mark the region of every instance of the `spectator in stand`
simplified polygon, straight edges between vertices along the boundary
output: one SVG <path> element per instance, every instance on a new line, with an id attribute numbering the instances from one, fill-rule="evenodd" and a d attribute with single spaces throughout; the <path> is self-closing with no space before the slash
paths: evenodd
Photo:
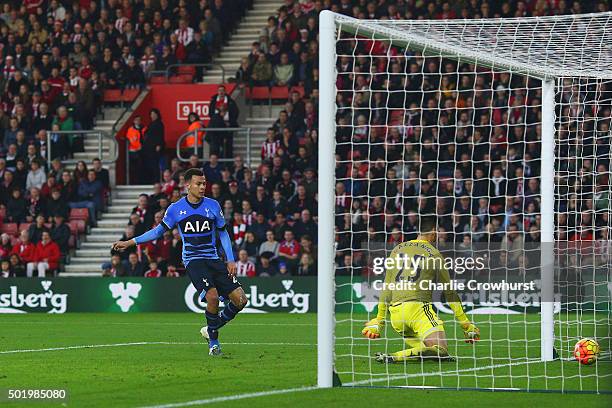
<path id="1" fill-rule="evenodd" d="M 111 256 L 111 261 L 102 265 L 103 272 L 102 277 L 121 277 L 126 276 L 126 272 L 125 267 L 119 255 L 116 254 Z"/>
<path id="2" fill-rule="evenodd" d="M 281 242 L 279 248 L 279 260 L 285 263 L 290 274 L 295 274 L 297 271 L 298 261 L 298 257 L 300 250 L 300 245 L 294 238 L 294 234 L 291 230 L 287 230 L 284 234 L 284 241 Z"/>
<path id="3" fill-rule="evenodd" d="M 64 256 L 68 253 L 70 248 L 69 244 L 71 235 L 71 231 L 69 226 L 64 222 L 65 218 L 62 214 L 56 214 L 53 218 L 53 225 L 50 232 L 51 238 L 59 247 L 61 252 Z"/>
<path id="4" fill-rule="evenodd" d="M 147 194 L 140 194 L 138 200 L 138 205 L 133 208 L 131 214 L 135 214 L 139 217 L 139 222 L 143 224 L 143 228 L 148 229 L 152 226 L 154 218 L 154 209 L 151 209 L 149 205 L 149 198 Z"/>
<path id="5" fill-rule="evenodd" d="M 2 260 L 6 259 L 7 261 L 9 257 L 12 249 L 11 240 L 11 238 L 8 233 L 2 233 L 0 236 L 0 259 Z"/>
<path id="6" fill-rule="evenodd" d="M 303 254 L 300 256 L 300 260 L 297 272 L 297 275 L 304 276 L 316 276 L 317 272 L 315 263 L 311 256 L 307 254 Z"/>
<path id="7" fill-rule="evenodd" d="M 166 276 L 166 277 L 177 278 L 181 276 L 177 269 L 177 267 L 173 265 L 169 265 L 167 269 Z"/>
<path id="8" fill-rule="evenodd" d="M 6 278 L 15 277 L 15 274 L 11 268 L 10 262 L 8 258 L 4 259 L 0 259 L 0 278 Z"/>
<path id="9" fill-rule="evenodd" d="M 249 83 L 251 87 L 256 86 L 265 86 L 269 87 L 272 85 L 273 73 L 273 69 L 271 64 L 263 53 L 260 53 L 257 57 L 257 61 L 253 65 L 250 77 L 250 81 Z"/>
<path id="10" fill-rule="evenodd" d="M 160 112 L 158 109 L 154 108 L 150 110 L 149 114 L 151 122 L 144 132 L 143 151 L 143 159 L 146 166 L 145 173 L 146 183 L 154 183 L 159 181 L 160 166 L 165 167 L 165 163 L 162 163 L 163 154 L 165 147 L 165 131 Z"/>
<path id="11" fill-rule="evenodd" d="M 70 208 L 67 203 L 62 197 L 62 193 L 60 187 L 54 187 L 51 191 L 51 196 L 47 201 L 47 219 L 50 223 L 53 217 L 60 216 L 64 219 L 67 219 L 70 212 Z"/>
<path id="12" fill-rule="evenodd" d="M 57 271 L 61 255 L 59 246 L 54 242 L 51 239 L 49 231 L 45 230 L 42 234 L 42 239 L 36 246 L 34 260 L 27 263 L 27 273 L 28 277 L 33 276 L 34 270 L 38 270 L 38 277 L 45 277 L 47 271 Z"/>
<path id="13" fill-rule="evenodd" d="M 294 65 L 290 63 L 288 53 L 282 53 L 280 59 L 280 63 L 274 68 L 273 81 L 274 86 L 284 86 L 288 87 L 293 86 L 294 82 Z"/>
<path id="14" fill-rule="evenodd" d="M 271 230 L 266 231 L 266 241 L 262 242 L 260 246 L 257 254 L 261 257 L 265 255 L 270 261 L 274 261 L 278 258 L 279 254 L 280 244 L 276 241 L 274 232 Z"/>
<path id="15" fill-rule="evenodd" d="M 144 87 L 146 81 L 144 73 L 142 69 L 134 57 L 130 56 L 128 59 L 126 68 L 124 70 L 124 85 L 126 89 L 140 89 Z"/>
<path id="16" fill-rule="evenodd" d="M 10 266 L 11 269 L 15 277 L 24 277 L 28 276 L 26 274 L 25 265 L 17 254 L 11 254 L 9 258 Z"/>
<path id="17" fill-rule="evenodd" d="M 316 243 L 317 231 L 317 227 L 316 223 L 312 220 L 311 213 L 309 209 L 305 208 L 301 212 L 299 220 L 294 224 L 293 229 L 297 238 L 300 239 L 304 236 L 314 237 Z"/>
<path id="18" fill-rule="evenodd" d="M 259 258 L 259 262 L 256 267 L 256 275 L 260 277 L 268 277 L 275 276 L 279 273 L 277 268 L 274 263 L 271 262 L 269 257 L 266 253 Z"/>
<path id="19" fill-rule="evenodd" d="M 136 213 L 132 213 L 129 218 L 129 225 L 133 227 L 134 232 L 135 236 L 138 236 L 146 232 L 147 228 L 141 220 L 140 216 Z"/>
<path id="20" fill-rule="evenodd" d="M 144 138 L 145 129 L 142 124 L 142 119 L 140 115 L 136 115 L 133 120 L 133 123 L 126 132 L 126 137 L 128 141 L 128 145 L 130 173 L 130 182 L 136 184 L 142 184 L 142 145 Z"/>
<path id="21" fill-rule="evenodd" d="M 144 277 L 154 278 L 158 278 L 162 276 L 162 272 L 159 268 L 158 270 L 158 265 L 156 261 L 153 261 L 149 262 L 149 269 L 144 273 Z"/>
<path id="22" fill-rule="evenodd" d="M 233 233 L 232 238 L 235 245 L 239 247 L 243 242 L 245 238 L 247 226 L 242 217 L 242 213 L 235 211 L 233 215 L 233 219 L 232 228 Z"/>
<path id="23" fill-rule="evenodd" d="M 96 179 L 101 183 L 104 190 L 110 192 L 110 178 L 109 171 L 103 167 L 102 161 L 98 158 L 94 158 L 92 161 L 92 168 L 96 174 Z"/>
<path id="24" fill-rule="evenodd" d="M 247 251 L 243 249 L 239 251 L 237 265 L 237 269 L 236 276 L 241 277 L 252 277 L 256 276 L 256 269 L 254 264 L 248 259 L 248 255 Z"/>
<path id="25" fill-rule="evenodd" d="M 36 258 L 36 246 L 29 241 L 28 231 L 22 230 L 19 235 L 19 241 L 13 247 L 11 252 L 11 256 L 15 254 L 18 258 L 18 262 L 24 265 L 31 262 L 35 262 Z M 28 277 L 31 277 L 31 274 L 28 274 Z M 25 274 L 22 275 L 25 276 Z"/>
<path id="26" fill-rule="evenodd" d="M 133 277 L 140 277 L 144 276 L 145 268 L 144 264 L 139 260 L 137 253 L 133 252 L 128 255 L 128 263 L 126 269 L 126 276 Z"/>
<path id="27" fill-rule="evenodd" d="M 35 222 L 29 225 L 28 232 L 29 241 L 33 243 L 33 244 L 37 244 L 42 238 L 42 233 L 48 230 L 45 224 L 45 220 L 44 216 L 40 215 L 36 217 Z"/>
<path id="28" fill-rule="evenodd" d="M 26 200 L 22 196 L 22 189 L 14 187 L 11 193 L 11 198 L 7 200 L 6 209 L 6 221 L 13 223 L 20 223 L 26 221 L 26 217 L 28 213 L 28 209 Z M 7 174 L 13 174 L 8 172 Z"/>
<path id="29" fill-rule="evenodd" d="M 40 165 L 39 159 L 34 159 L 31 163 L 26 182 L 26 189 L 29 190 L 34 187 L 40 190 L 45 183 L 47 179 L 45 171 Z"/>
<path id="30" fill-rule="evenodd" d="M 96 179 L 96 172 L 92 169 L 87 172 L 87 179 L 80 181 L 78 189 L 78 194 L 80 202 L 73 204 L 72 208 L 81 208 L 86 207 L 90 212 L 90 219 L 91 225 L 96 225 L 97 213 L 102 210 L 103 206 L 102 198 L 103 188 L 101 182 Z"/>

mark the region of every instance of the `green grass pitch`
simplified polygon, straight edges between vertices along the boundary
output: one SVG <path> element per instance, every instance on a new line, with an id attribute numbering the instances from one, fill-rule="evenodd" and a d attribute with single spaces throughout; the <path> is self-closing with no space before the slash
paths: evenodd
<path id="1" fill-rule="evenodd" d="M 203 318 L 194 314 L 78 314 L 52 315 L 0 315 L 0 389 L 5 394 L 7 389 L 67 389 L 69 397 L 66 403 L 8 403 L 4 394 L 0 398 L 0 407 L 36 406 L 103 407 L 143 407 L 305 387 L 316 385 L 316 315 L 262 314 L 240 315 L 222 331 L 223 357 L 209 357 L 199 334 Z M 376 351 L 401 347 L 401 342 L 393 332 L 386 339 L 370 342 L 356 338 L 361 328 L 359 322 L 349 323 L 347 315 L 338 315 L 337 365 L 343 384 L 358 383 L 374 378 L 390 377 L 394 380 L 373 382 L 374 387 L 345 387 L 322 390 L 297 391 L 217 402 L 210 405 L 227 407 L 332 406 L 437 406 L 441 403 L 456 406 L 475 406 L 496 404 L 500 406 L 555 406 L 606 407 L 612 405 L 612 395 L 546 393 L 422 390 L 384 387 L 388 385 L 400 386 L 489 387 L 543 388 L 547 376 L 549 388 L 563 384 L 565 389 L 594 387 L 595 375 L 600 375 L 599 387 L 609 390 L 612 365 L 609 360 L 594 367 L 579 367 L 574 361 L 515 365 L 486 368 L 491 365 L 507 363 L 502 357 L 510 351 L 518 363 L 537 354 L 536 345 L 504 342 L 506 349 L 490 347 L 497 342 L 484 341 L 474 347 L 458 342 L 450 342 L 451 351 L 459 357 L 457 362 L 442 366 L 436 363 L 383 366 L 374 364 L 367 356 Z M 510 326 L 488 316 L 479 316 L 483 339 L 491 329 L 490 339 L 500 340 L 526 333 L 534 336 L 540 326 L 510 321 Z M 448 322 L 446 330 L 451 338 L 457 334 L 457 327 Z"/>

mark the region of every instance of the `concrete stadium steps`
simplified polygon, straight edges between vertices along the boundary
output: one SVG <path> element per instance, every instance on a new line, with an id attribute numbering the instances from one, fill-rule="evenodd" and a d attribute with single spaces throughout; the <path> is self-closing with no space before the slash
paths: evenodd
<path id="1" fill-rule="evenodd" d="M 254 0 L 253 9 L 248 11 L 243 19 L 238 25 L 237 30 L 231 35 L 227 46 L 223 47 L 220 54 L 212 61 L 223 65 L 225 70 L 225 81 L 234 76 L 240 65 L 241 58 L 247 56 L 250 51 L 252 42 L 258 40 L 260 32 L 266 25 L 268 17 L 276 14 L 276 12 L 283 4 L 282 0 Z M 208 71 L 204 77 L 202 82 L 214 84 L 222 82 L 222 70 L 219 68 L 215 68 Z"/>
<path id="2" fill-rule="evenodd" d="M 71 263 L 67 265 L 65 272 L 60 276 L 86 276 L 93 277 L 101 275 L 101 264 L 110 261 L 110 252 L 111 244 L 121 238 L 127 224 L 131 210 L 137 205 L 138 196 L 143 193 L 152 194 L 152 185 L 131 185 L 129 186 L 116 186 L 112 193 L 112 203 L 99 221 L 97 227 L 91 228 L 90 232 L 84 237 L 80 247 L 71 259 Z"/>
<path id="3" fill-rule="evenodd" d="M 251 158 L 251 167 L 255 169 L 261 162 L 261 148 L 266 136 L 266 132 L 267 128 L 271 127 L 278 117 L 279 112 L 284 108 L 284 105 L 272 105 L 271 110 L 267 104 L 262 105 L 256 105 L 251 108 L 244 109 L 246 111 L 240 115 L 247 116 L 242 126 L 251 128 L 251 149 L 247 152 L 247 147 L 246 140 L 239 135 L 234 137 L 234 154 L 242 156 L 246 163 L 247 156 Z"/>
<path id="4" fill-rule="evenodd" d="M 74 153 L 73 158 L 75 160 L 83 160 L 90 168 L 91 162 L 94 158 L 99 157 L 103 160 L 109 156 L 112 141 L 102 139 L 102 156 L 98 148 L 98 137 L 93 135 L 86 135 L 84 139 L 84 152 L 80 152 Z M 98 130 L 103 131 L 110 135 L 114 124 L 121 114 L 123 110 L 119 108 L 105 108 L 103 118 L 97 120 L 93 130 Z M 102 166 L 109 170 L 109 176 L 111 180 L 115 180 L 115 163 L 106 163 Z M 72 166 L 67 166 L 71 169 L 72 169 Z"/>

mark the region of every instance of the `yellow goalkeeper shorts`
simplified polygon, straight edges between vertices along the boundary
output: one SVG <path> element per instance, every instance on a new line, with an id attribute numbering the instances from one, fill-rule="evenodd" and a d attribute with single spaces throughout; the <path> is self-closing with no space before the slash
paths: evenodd
<path id="1" fill-rule="evenodd" d="M 427 303 L 415 301 L 410 301 L 389 307 L 392 327 L 397 332 L 404 337 L 415 337 L 423 340 L 432 333 L 438 331 L 444 331 L 443 322 L 437 315 L 433 309 L 431 303 Z"/>

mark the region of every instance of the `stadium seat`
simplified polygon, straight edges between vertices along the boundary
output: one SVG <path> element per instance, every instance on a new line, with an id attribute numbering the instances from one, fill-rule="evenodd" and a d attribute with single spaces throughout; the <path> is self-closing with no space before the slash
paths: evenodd
<path id="1" fill-rule="evenodd" d="M 149 81 L 150 84 L 166 84 L 167 82 L 167 78 L 164 76 L 152 76 Z"/>
<path id="2" fill-rule="evenodd" d="M 179 66 L 177 69 L 177 74 L 182 75 L 184 74 L 189 75 L 195 75 L 196 70 L 194 66 L 188 65 L 186 66 Z"/>
<path id="3" fill-rule="evenodd" d="M 28 230 L 31 224 L 32 223 L 23 222 L 25 223 L 20 223 L 18 228 L 19 232 L 23 231 L 24 230 Z"/>
<path id="4" fill-rule="evenodd" d="M 79 219 L 71 219 L 68 224 L 73 235 L 77 236 L 86 232 L 86 224 L 85 220 Z"/>
<path id="5" fill-rule="evenodd" d="M 119 103 L 122 101 L 121 90 L 115 89 L 109 89 L 104 91 L 104 102 L 107 103 Z"/>
<path id="6" fill-rule="evenodd" d="M 270 99 L 275 100 L 288 99 L 289 97 L 289 89 L 286 87 L 272 87 L 270 91 Z"/>
<path id="7" fill-rule="evenodd" d="M 87 208 L 72 208 L 70 211 L 69 219 L 70 221 L 75 220 L 82 220 L 86 222 L 89 218 L 89 212 Z"/>
<path id="8" fill-rule="evenodd" d="M 270 97 L 270 90 L 268 87 L 262 86 L 258 87 L 246 88 L 246 97 L 247 99 L 256 100 L 268 100 Z"/>
<path id="9" fill-rule="evenodd" d="M 172 76 L 169 79 L 169 83 L 177 84 L 181 84 L 192 83 L 193 81 L 193 75 L 187 74 L 182 74 L 178 75 Z"/>
<path id="10" fill-rule="evenodd" d="M 136 89 L 125 89 L 123 92 L 121 101 L 130 103 L 134 101 L 137 97 L 140 92 L 140 90 Z"/>
<path id="11" fill-rule="evenodd" d="M 7 224 L 3 224 L 0 228 L 0 232 L 2 233 L 6 233 L 12 236 L 14 236 L 18 234 L 18 227 L 17 223 L 5 223 Z"/>

